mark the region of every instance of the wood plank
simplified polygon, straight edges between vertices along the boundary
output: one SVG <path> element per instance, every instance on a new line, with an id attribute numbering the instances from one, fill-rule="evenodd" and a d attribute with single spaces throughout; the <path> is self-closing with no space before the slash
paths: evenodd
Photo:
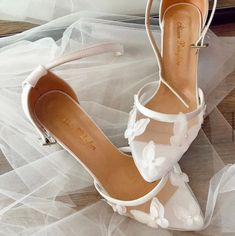
<path id="1" fill-rule="evenodd" d="M 227 37 L 235 36 L 235 23 L 232 23 L 228 24 L 224 24 L 213 26 L 215 25 L 211 26 L 211 29 L 216 35 L 221 36 L 229 36 Z"/>
<path id="2" fill-rule="evenodd" d="M 36 26 L 36 25 L 25 22 L 5 21 L 0 20 L 0 37 L 9 36 L 14 34 L 19 33 L 32 28 Z"/>
<path id="3" fill-rule="evenodd" d="M 224 8 L 235 7 L 235 1 L 233 0 L 218 0 L 218 8 Z M 214 0 L 210 0 L 211 5 L 213 1 Z"/>

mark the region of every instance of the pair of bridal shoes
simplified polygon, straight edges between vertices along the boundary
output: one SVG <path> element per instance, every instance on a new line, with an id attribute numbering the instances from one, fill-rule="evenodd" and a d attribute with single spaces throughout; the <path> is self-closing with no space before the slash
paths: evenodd
<path id="1" fill-rule="evenodd" d="M 193 193 L 188 184 L 189 180 L 187 175 L 182 172 L 178 162 L 196 137 L 201 127 L 206 106 L 203 94 L 197 83 L 198 49 L 205 47 L 204 38 L 211 22 L 216 6 L 216 0 L 210 17 L 207 21 L 208 7 L 208 0 L 162 0 L 160 8 L 160 24 L 162 35 L 162 43 L 160 51 L 153 37 L 150 27 L 150 13 L 153 0 L 149 0 L 146 9 L 146 30 L 159 66 L 159 80 L 145 85 L 134 97 L 134 105 L 130 115 L 125 136 L 128 140 L 132 156 L 115 147 L 89 116 L 79 103 L 76 93 L 67 83 L 52 72 L 53 68 L 72 61 L 88 57 L 111 52 L 118 56 L 123 54 L 123 49 L 121 45 L 113 43 L 107 43 L 87 48 L 71 54 L 65 55 L 46 65 L 40 65 L 33 71 L 23 83 L 22 104 L 25 114 L 35 128 L 39 135 L 43 145 L 52 145 L 57 143 L 65 149 L 87 170 L 94 180 L 94 185 L 98 192 L 113 209 L 117 213 L 134 219 L 151 227 L 187 231 L 199 230 L 203 228 L 204 222 L 200 207 Z"/>

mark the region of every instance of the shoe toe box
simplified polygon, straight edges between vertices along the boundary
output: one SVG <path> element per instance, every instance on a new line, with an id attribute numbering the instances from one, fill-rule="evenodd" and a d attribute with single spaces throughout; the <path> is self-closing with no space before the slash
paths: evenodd
<path id="1" fill-rule="evenodd" d="M 178 230 L 187 231 L 194 231 L 202 229 L 204 224 L 204 218 L 199 205 L 195 197 L 190 188 L 187 184 L 182 185 L 184 186 L 180 186 L 170 199 L 168 201 L 165 206 L 165 217 L 168 219 L 169 223 L 169 228 Z"/>

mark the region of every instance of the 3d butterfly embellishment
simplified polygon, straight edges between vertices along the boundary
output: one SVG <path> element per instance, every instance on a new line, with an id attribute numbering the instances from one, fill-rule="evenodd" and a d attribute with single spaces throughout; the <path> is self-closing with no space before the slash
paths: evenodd
<path id="1" fill-rule="evenodd" d="M 144 212 L 136 210 L 131 210 L 130 212 L 134 217 L 134 218 L 142 223 L 146 224 L 151 227 L 158 228 L 158 226 L 162 227 L 163 228 L 168 228 L 169 224 L 168 220 L 165 218 L 164 217 L 165 211 L 163 206 L 159 201 L 157 198 L 153 198 L 150 207 L 150 213 L 148 214 Z"/>
<path id="2" fill-rule="evenodd" d="M 203 110 L 199 115 L 199 121 L 198 121 L 200 126 L 201 125 L 202 125 L 204 121 L 204 116 L 206 112 L 207 107 L 206 106 L 205 104 Z"/>
<path id="3" fill-rule="evenodd" d="M 150 175 L 155 173 L 152 172 L 155 172 L 158 167 L 162 166 L 162 165 L 166 160 L 166 158 L 164 157 L 157 157 L 156 152 L 156 146 L 154 142 L 152 141 L 151 141 L 144 147 L 142 157 L 143 155 L 142 164 L 144 168 L 148 168 L 149 174 Z"/>
<path id="4" fill-rule="evenodd" d="M 189 182 L 189 178 L 188 175 L 182 172 L 178 164 L 176 164 L 173 168 L 173 170 L 169 173 L 169 177 L 170 181 L 173 186 L 184 186 L 185 184 L 185 183 Z"/>
<path id="5" fill-rule="evenodd" d="M 180 113 L 174 125 L 173 131 L 173 135 L 170 139 L 170 141 L 171 145 L 176 146 L 183 146 L 183 145 L 185 142 L 185 140 L 188 136 L 188 122 L 185 115 L 186 114 Z"/>
<path id="6" fill-rule="evenodd" d="M 188 208 L 188 209 L 182 207 L 177 205 L 175 205 L 173 209 L 175 214 L 176 218 L 183 222 L 188 226 L 191 227 L 196 224 L 200 226 L 203 225 L 203 219 L 201 215 L 200 210 L 196 205 L 192 204 L 190 204 Z"/>
<path id="7" fill-rule="evenodd" d="M 125 215 L 127 212 L 127 208 L 124 206 L 116 205 L 111 203 L 107 201 L 106 201 L 113 209 L 114 212 L 116 212 L 121 215 Z"/>
<path id="8" fill-rule="evenodd" d="M 127 130 L 125 132 L 125 138 L 129 140 L 129 143 L 131 143 L 135 138 L 136 137 L 142 134 L 143 134 L 147 127 L 150 121 L 150 119 L 141 119 L 137 121 L 136 120 L 136 116 L 137 112 L 136 108 L 132 108 L 134 109 L 131 111 L 129 120 Z"/>

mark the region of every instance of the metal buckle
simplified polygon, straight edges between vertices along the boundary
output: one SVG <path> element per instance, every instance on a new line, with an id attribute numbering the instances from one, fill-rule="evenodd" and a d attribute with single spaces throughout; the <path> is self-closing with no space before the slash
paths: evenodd
<path id="1" fill-rule="evenodd" d="M 48 146 L 53 145 L 57 143 L 55 139 L 51 137 L 45 137 L 45 138 L 42 143 L 42 146 Z"/>
<path id="2" fill-rule="evenodd" d="M 194 48 L 199 49 L 203 48 L 207 48 L 209 45 L 210 44 L 199 45 L 191 44 L 191 47 Z"/>

